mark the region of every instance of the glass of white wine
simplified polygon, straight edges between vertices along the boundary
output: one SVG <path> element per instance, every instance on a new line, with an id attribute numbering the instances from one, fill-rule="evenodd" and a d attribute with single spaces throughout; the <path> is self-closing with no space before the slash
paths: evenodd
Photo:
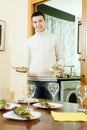
<path id="1" fill-rule="evenodd" d="M 34 109 L 30 108 L 30 101 L 33 96 L 34 96 L 35 92 L 35 85 L 31 84 L 29 84 L 29 85 L 25 87 L 24 92 L 24 93 L 26 96 L 28 103 L 27 110 L 32 110 Z"/>
<path id="2" fill-rule="evenodd" d="M 52 96 L 53 100 L 54 101 L 55 101 L 55 97 L 56 95 L 59 91 L 59 84 L 57 83 L 49 83 L 48 88 L 48 89 Z"/>
<path id="3" fill-rule="evenodd" d="M 77 95 L 80 100 L 80 106 L 78 110 L 79 111 L 83 111 L 83 112 L 87 111 L 87 108 L 86 110 L 83 106 L 83 102 L 86 97 L 87 99 L 87 85 L 80 85 L 76 87 L 76 91 Z"/>

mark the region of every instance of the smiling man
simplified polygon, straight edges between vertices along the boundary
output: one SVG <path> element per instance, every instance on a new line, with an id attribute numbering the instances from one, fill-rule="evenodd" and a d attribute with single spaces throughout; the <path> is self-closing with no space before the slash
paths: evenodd
<path id="1" fill-rule="evenodd" d="M 32 15 L 31 20 L 32 18 L 32 24 L 35 30 L 35 34 L 27 40 L 26 51 L 26 65 L 25 65 L 29 70 L 29 75 L 35 77 L 34 80 L 29 80 L 29 84 L 35 84 L 36 88 L 35 96 L 33 97 L 39 98 L 43 98 L 50 99 L 52 98 L 48 90 L 49 81 L 50 82 L 55 82 L 57 81 L 48 80 L 48 78 L 44 80 L 44 77 L 54 77 L 54 73 L 53 66 L 55 66 L 60 69 L 61 74 L 64 71 L 63 62 L 64 61 L 61 49 L 59 40 L 57 35 L 52 33 L 48 32 L 46 28 L 46 22 L 45 15 L 41 12 L 36 12 Z"/>

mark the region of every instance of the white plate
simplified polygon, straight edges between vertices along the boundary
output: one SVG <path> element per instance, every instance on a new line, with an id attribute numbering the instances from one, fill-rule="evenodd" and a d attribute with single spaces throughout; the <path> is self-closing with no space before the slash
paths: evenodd
<path id="1" fill-rule="evenodd" d="M 16 115 L 14 111 L 10 111 L 5 113 L 4 112 L 3 117 L 10 119 L 21 120 L 28 120 L 28 119 L 27 118 L 23 118 L 17 115 L 17 113 Z M 33 111 L 30 113 L 35 116 L 34 118 L 30 119 L 29 120 L 37 119 L 38 118 L 41 116 L 41 113 Z"/>
<path id="2" fill-rule="evenodd" d="M 21 103 L 23 104 L 26 103 L 24 104 L 28 103 L 28 99 L 16 99 L 17 104 L 18 103 Z M 32 98 L 30 101 L 30 103 L 35 103 L 39 102 L 39 100 L 35 98 Z"/>
<path id="3" fill-rule="evenodd" d="M 12 109 L 17 106 L 18 107 L 22 106 L 20 104 L 10 103 L 6 103 L 9 105 L 5 108 L 1 108 L 0 110 L 8 110 Z"/>
<path id="4" fill-rule="evenodd" d="M 64 105 L 62 104 L 57 103 L 47 102 L 51 105 L 53 105 L 53 107 L 51 108 L 43 106 L 39 103 L 36 103 L 32 105 L 39 108 L 48 109 L 53 109 L 60 108 Z"/>

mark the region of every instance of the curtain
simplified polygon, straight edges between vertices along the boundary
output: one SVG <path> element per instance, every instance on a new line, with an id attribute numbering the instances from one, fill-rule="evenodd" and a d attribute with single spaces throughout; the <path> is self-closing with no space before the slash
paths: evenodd
<path id="1" fill-rule="evenodd" d="M 77 40 L 76 29 L 76 25 L 75 27 L 76 23 L 74 22 L 68 21 L 61 19 L 56 18 L 48 15 L 46 14 L 47 25 L 47 29 L 52 32 L 57 34 L 59 38 L 61 46 L 62 47 L 63 53 L 65 60 L 65 73 L 70 74 L 71 66 L 73 66 L 72 69 L 72 75 L 75 75 L 80 76 L 80 68 L 79 55 L 77 53 Z"/>

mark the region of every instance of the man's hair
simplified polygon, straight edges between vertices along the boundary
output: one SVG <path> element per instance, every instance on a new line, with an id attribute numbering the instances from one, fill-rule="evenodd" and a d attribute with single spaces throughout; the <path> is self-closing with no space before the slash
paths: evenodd
<path id="1" fill-rule="evenodd" d="M 36 16 L 43 16 L 43 17 L 45 21 L 45 15 L 41 12 L 34 12 L 31 17 L 32 18 Z"/>

